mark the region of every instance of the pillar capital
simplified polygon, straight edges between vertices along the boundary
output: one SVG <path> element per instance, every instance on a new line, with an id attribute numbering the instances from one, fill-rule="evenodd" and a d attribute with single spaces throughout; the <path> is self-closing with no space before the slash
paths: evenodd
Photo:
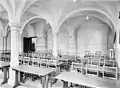
<path id="1" fill-rule="evenodd" d="M 14 27 L 20 27 L 20 24 L 18 23 L 9 22 L 9 26 Z"/>
<path id="2" fill-rule="evenodd" d="M 11 28 L 10 30 L 13 31 L 19 31 L 20 25 L 19 23 L 14 23 L 10 22 L 9 25 Z"/>
<path id="3" fill-rule="evenodd" d="M 7 36 L 3 36 L 3 38 L 7 38 Z"/>

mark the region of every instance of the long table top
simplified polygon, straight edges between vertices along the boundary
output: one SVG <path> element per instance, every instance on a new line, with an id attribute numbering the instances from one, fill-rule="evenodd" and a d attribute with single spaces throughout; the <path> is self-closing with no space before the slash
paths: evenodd
<path id="1" fill-rule="evenodd" d="M 35 74 L 41 76 L 45 76 L 55 71 L 52 69 L 46 68 L 36 67 L 25 65 L 17 65 L 19 66 L 10 67 L 14 70 L 15 70 L 28 73 Z"/>
<path id="2" fill-rule="evenodd" d="M 83 75 L 79 73 L 75 72 L 63 72 L 54 78 L 62 80 L 69 82 L 76 83 L 74 84 L 82 85 L 95 88 L 117 88 L 116 85 L 116 81 L 115 80 L 107 79 L 100 78 L 92 76 Z"/>
<path id="3" fill-rule="evenodd" d="M 0 61 L 0 68 L 7 67 L 11 66 L 10 65 L 10 62 Z"/>

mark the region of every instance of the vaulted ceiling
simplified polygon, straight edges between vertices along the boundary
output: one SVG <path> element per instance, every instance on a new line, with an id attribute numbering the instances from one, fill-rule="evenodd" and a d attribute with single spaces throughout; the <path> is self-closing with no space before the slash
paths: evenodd
<path id="1" fill-rule="evenodd" d="M 96 17 L 100 19 L 109 25 L 110 27 L 115 29 L 114 27 L 117 25 L 118 21 L 118 12 L 120 8 L 120 0 L 73 0 L 75 1 L 71 0 L 1 0 L 0 5 L 0 18 L 5 19 L 9 21 L 16 22 L 20 23 L 22 25 L 29 20 L 33 18 L 41 18 L 49 22 L 51 26 L 55 28 L 55 29 L 60 27 L 65 21 L 72 17 L 83 16 L 83 15 L 86 16 L 88 15 Z"/>

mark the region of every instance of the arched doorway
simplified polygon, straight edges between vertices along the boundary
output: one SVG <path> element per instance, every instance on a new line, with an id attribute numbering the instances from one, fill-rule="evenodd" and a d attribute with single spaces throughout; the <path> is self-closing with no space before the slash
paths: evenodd
<path id="1" fill-rule="evenodd" d="M 45 51 L 49 49 L 52 49 L 52 41 L 51 43 L 52 39 L 52 29 L 50 25 L 46 20 L 40 18 L 36 18 L 31 20 L 25 25 L 24 29 L 22 33 L 22 37 L 24 38 L 23 41 L 23 51 L 26 52 L 30 51 L 34 52 L 39 51 Z M 28 46 L 28 47 L 25 46 L 29 45 Z"/>

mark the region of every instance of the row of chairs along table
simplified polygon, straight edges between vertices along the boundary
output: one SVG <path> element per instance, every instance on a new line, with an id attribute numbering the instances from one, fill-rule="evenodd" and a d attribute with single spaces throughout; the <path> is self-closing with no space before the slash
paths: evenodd
<path id="1" fill-rule="evenodd" d="M 105 78 L 113 79 L 117 80 L 119 77 L 119 72 L 117 64 L 115 60 L 115 58 L 110 59 L 107 55 L 101 55 L 101 53 L 102 52 L 98 51 L 97 50 L 98 54 L 94 54 L 89 52 L 85 52 L 85 56 L 83 57 L 82 58 L 79 54 L 75 54 L 71 55 L 67 53 L 66 55 L 66 53 L 62 53 L 62 52 L 57 55 L 59 56 L 55 57 L 51 54 L 53 53 L 47 52 L 42 52 L 44 53 L 39 52 L 29 53 L 20 53 L 19 58 L 19 65 L 24 65 L 22 64 L 29 65 L 36 67 L 42 67 L 47 68 L 56 69 L 55 73 L 51 75 L 52 83 L 54 79 L 54 81 L 55 81 L 54 77 L 64 71 L 75 71 L 84 75 L 94 75 L 98 77 Z M 24 72 L 22 78 L 23 76 L 26 80 L 27 77 L 32 77 L 33 80 L 35 80 L 35 78 L 39 78 L 35 75 L 25 73 Z M 8 61 L 9 63 L 10 59 L 10 55 L 3 55 L 3 56 L 1 55 L 2 60 Z M 59 68 L 58 70 L 58 67 L 57 63 L 59 63 L 59 62 L 63 62 L 65 64 L 62 64 Z M 8 59 L 5 59 L 6 58 Z"/>

